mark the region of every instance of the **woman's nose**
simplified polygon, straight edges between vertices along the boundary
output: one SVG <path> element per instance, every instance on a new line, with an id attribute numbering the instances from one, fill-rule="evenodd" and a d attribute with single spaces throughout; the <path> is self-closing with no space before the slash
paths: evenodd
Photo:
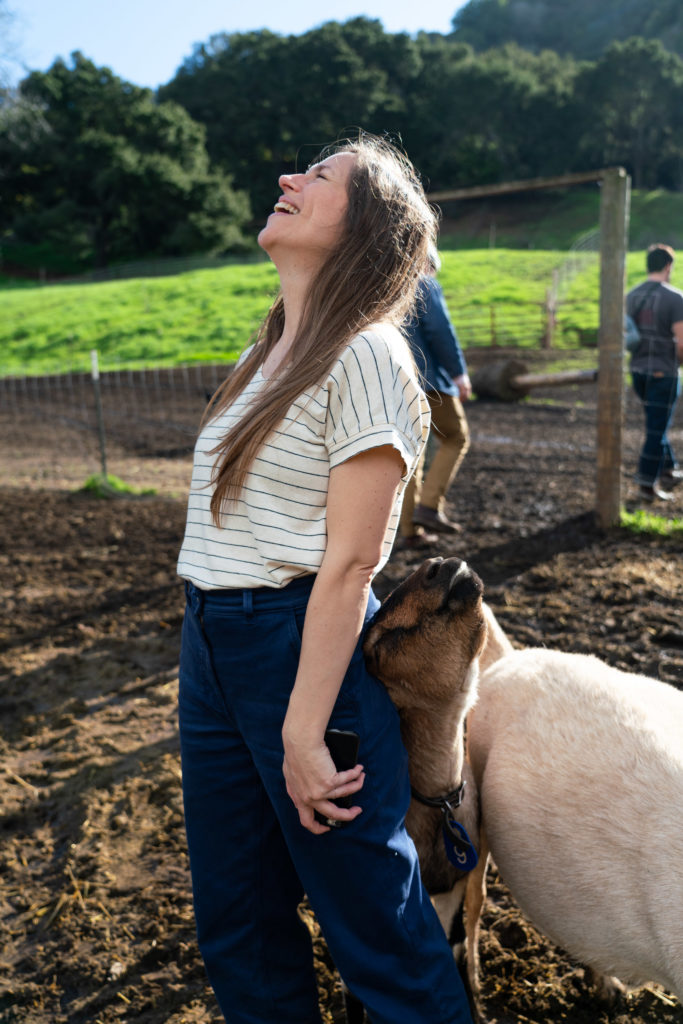
<path id="1" fill-rule="evenodd" d="M 303 179 L 306 175 L 298 174 L 283 174 L 278 178 L 278 183 L 281 188 L 289 188 L 296 191 L 300 186 L 301 179 Z"/>

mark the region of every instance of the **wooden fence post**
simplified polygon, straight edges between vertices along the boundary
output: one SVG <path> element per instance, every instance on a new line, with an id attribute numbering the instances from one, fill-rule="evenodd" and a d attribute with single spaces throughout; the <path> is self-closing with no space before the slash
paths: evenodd
<path id="1" fill-rule="evenodd" d="M 602 180 L 602 190 L 600 210 L 600 303 L 596 496 L 598 524 L 604 529 L 618 524 L 621 510 L 621 477 L 624 375 L 624 344 L 623 340 L 625 272 L 630 203 L 630 179 L 625 170 L 619 167 L 605 170 Z"/>
<path id="2" fill-rule="evenodd" d="M 545 319 L 542 347 L 546 349 L 552 348 L 554 335 L 557 321 L 556 320 L 557 303 L 559 276 L 557 268 L 554 268 L 552 275 L 552 286 L 546 290 Z"/>
<path id="3" fill-rule="evenodd" d="M 493 347 L 497 346 L 496 312 L 495 310 L 495 306 L 491 305 L 490 308 L 490 336 L 491 340 L 490 342 Z"/>

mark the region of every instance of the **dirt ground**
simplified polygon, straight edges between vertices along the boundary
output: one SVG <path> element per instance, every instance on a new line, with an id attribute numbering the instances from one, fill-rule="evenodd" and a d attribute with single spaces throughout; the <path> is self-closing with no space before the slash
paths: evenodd
<path id="1" fill-rule="evenodd" d="M 4 443 L 0 466 L 0 589 L 4 611 L 0 628 L 1 789 L 0 794 L 0 1024 L 218 1024 L 222 1019 L 208 989 L 195 943 L 182 809 L 175 705 L 182 594 L 173 570 L 183 530 L 188 457 L 142 452 L 123 437 L 112 446 L 110 468 L 125 479 L 157 487 L 157 496 L 100 500 L 71 490 L 85 479 L 89 455 L 66 420 L 35 418 L 5 409 L 0 415 Z M 487 598 L 516 645 L 543 644 L 570 651 L 592 652 L 624 670 L 644 672 L 683 688 L 683 545 L 680 541 L 599 530 L 594 523 L 596 388 L 585 386 L 538 393 L 522 404 L 471 403 L 468 413 L 474 442 L 449 497 L 449 513 L 463 525 L 463 533 L 432 550 L 394 556 L 376 583 L 380 598 L 432 553 L 465 557 L 485 581 Z M 583 971 L 525 922 L 495 872 L 486 909 L 482 952 L 483 1008 L 490 1024 L 566 1022 L 577 1024 L 683 1024 L 683 1008 L 657 985 L 634 991 L 615 1009 L 604 1008 L 584 982 Z M 339 987 L 321 938 L 315 937 L 322 1003 L 326 1024 L 342 1021 Z M 640 409 L 630 400 L 625 434 L 624 491 L 627 505 L 633 504 L 630 477 L 640 439 Z M 683 516 L 683 487 L 665 510 L 667 515 Z M 683 419 L 680 410 L 671 437 L 683 455 Z"/>

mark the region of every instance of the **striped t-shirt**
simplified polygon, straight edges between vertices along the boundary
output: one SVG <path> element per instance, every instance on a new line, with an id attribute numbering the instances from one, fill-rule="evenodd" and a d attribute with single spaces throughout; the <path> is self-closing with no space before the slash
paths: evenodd
<path id="1" fill-rule="evenodd" d="M 203 429 L 196 443 L 185 535 L 178 562 L 178 574 L 203 589 L 281 587 L 295 578 L 319 570 L 326 547 L 326 504 L 330 470 L 373 446 L 391 445 L 401 454 L 405 469 L 384 542 L 380 568 L 387 562 L 397 528 L 404 486 L 414 470 L 429 433 L 429 407 L 418 383 L 407 344 L 398 330 L 384 324 L 358 335 L 345 349 L 322 384 L 314 386 L 297 399 L 252 464 L 243 489 L 236 501 L 226 503 L 221 516 L 221 529 L 214 525 L 210 510 L 213 457 L 208 454 L 236 421 L 244 416 L 251 401 L 266 383 L 260 368 L 232 405 Z"/>

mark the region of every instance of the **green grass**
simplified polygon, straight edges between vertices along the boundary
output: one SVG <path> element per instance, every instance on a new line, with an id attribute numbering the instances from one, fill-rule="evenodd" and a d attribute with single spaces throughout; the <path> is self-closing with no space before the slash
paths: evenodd
<path id="1" fill-rule="evenodd" d="M 501 249 L 481 249 L 464 251 L 442 251 L 442 266 L 438 277 L 453 317 L 457 322 L 457 310 L 465 307 L 487 311 L 492 304 L 520 308 L 532 303 L 542 303 L 552 280 L 552 271 L 568 254 L 556 251 L 520 251 Z"/>
<path id="2" fill-rule="evenodd" d="M 494 247 L 525 250 L 530 249 L 567 250 L 579 235 L 596 227 L 599 220 L 600 193 L 597 184 L 563 191 L 544 191 L 520 193 L 474 200 L 444 201 L 442 210 L 443 220 L 441 235 L 441 247 L 454 249 Z"/>
<path id="3" fill-rule="evenodd" d="M 544 249 L 566 251 L 584 233 L 598 227 L 600 212 L 600 187 L 595 184 L 561 190 L 514 193 L 508 196 L 443 203 L 443 221 L 440 247 L 449 249 L 486 248 L 493 241 L 496 247 L 514 249 Z M 652 242 L 665 242 L 676 249 L 683 248 L 683 193 L 635 190 L 631 193 L 629 244 L 631 250 L 644 250 Z"/>
<path id="4" fill-rule="evenodd" d="M 622 527 L 636 534 L 647 534 L 662 537 L 675 537 L 683 540 L 683 519 L 679 518 L 670 519 L 638 508 L 633 513 L 622 510 L 620 520 Z"/>
<path id="5" fill-rule="evenodd" d="M 272 264 L 248 264 L 195 271 L 162 278 L 145 278 L 94 284 L 66 284 L 2 290 L 3 315 L 0 324 L 0 372 L 45 373 L 89 369 L 89 351 L 98 349 L 101 369 L 149 365 L 166 366 L 212 361 L 230 361 L 237 358 L 266 311 L 279 283 Z"/>
<path id="6" fill-rule="evenodd" d="M 98 498 L 109 498 L 121 496 L 144 496 L 155 495 L 157 492 L 155 488 L 138 488 L 127 484 L 118 477 L 112 474 L 107 474 L 106 478 L 101 472 L 90 476 L 79 490 L 81 492 L 86 492 Z"/>
<path id="7" fill-rule="evenodd" d="M 90 369 L 90 349 L 97 348 L 101 370 L 148 365 L 169 366 L 211 361 L 228 362 L 237 358 L 265 314 L 279 284 L 273 265 L 253 262 L 216 269 L 199 270 L 163 278 L 143 278 L 105 283 L 67 284 L 2 290 L 3 317 L 0 321 L 0 373 L 44 373 Z M 444 252 L 440 278 L 452 316 L 465 346 L 472 344 L 471 329 L 477 328 L 478 343 L 488 343 L 491 306 L 495 306 L 500 344 L 515 344 L 515 335 L 506 340 L 504 324 L 529 315 L 533 320 L 536 344 L 541 331 L 541 307 L 554 267 L 566 254 L 554 252 L 480 251 Z"/>
<path id="8" fill-rule="evenodd" d="M 278 288 L 277 274 L 272 264 L 245 257 L 244 263 L 178 273 L 173 276 L 45 286 L 0 277 L 0 375 L 12 373 L 39 374 L 90 370 L 90 349 L 98 349 L 101 370 L 234 361 L 251 338 Z M 443 262 L 439 277 L 463 347 L 491 343 L 493 327 L 498 345 L 538 348 L 543 334 L 545 296 L 553 281 L 553 271 L 567 261 L 570 244 L 598 222 L 599 189 L 567 190 L 563 193 L 510 198 L 504 206 L 497 202 L 486 214 L 486 204 L 458 204 L 460 219 L 445 220 L 440 244 Z M 561 290 L 553 348 L 558 353 L 584 349 L 594 362 L 599 315 L 599 267 L 596 255 Z M 633 194 L 631 242 L 642 247 L 628 255 L 628 288 L 644 277 L 644 248 L 649 241 L 660 240 L 677 244 L 674 225 L 683 223 L 683 195 L 655 192 Z M 489 247 L 490 216 L 497 218 L 496 248 Z"/>

